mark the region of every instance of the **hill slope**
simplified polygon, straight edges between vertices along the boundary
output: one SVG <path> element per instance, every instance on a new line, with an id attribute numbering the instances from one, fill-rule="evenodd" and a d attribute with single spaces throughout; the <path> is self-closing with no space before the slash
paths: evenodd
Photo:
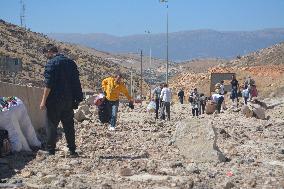
<path id="1" fill-rule="evenodd" d="M 26 30 L 15 25 L 10 24 L 0 19 L 0 54 L 11 57 L 23 59 L 23 71 L 17 74 L 16 79 L 16 83 L 25 84 L 29 83 L 35 86 L 42 86 L 43 77 L 42 76 L 46 59 L 42 53 L 42 48 L 48 43 L 53 43 L 58 46 L 61 51 L 62 52 L 71 58 L 75 60 L 79 68 L 80 74 L 80 78 L 84 88 L 96 90 L 100 89 L 102 79 L 110 75 L 119 70 L 127 75 L 127 78 L 130 77 L 130 70 L 127 68 L 107 59 L 107 57 L 113 57 L 110 54 L 79 46 L 80 45 L 72 45 L 52 40 L 45 35 L 29 31 Z M 10 82 L 13 80 L 13 76 L 8 74 L 6 77 L 1 77 L 1 80 Z M 139 87 L 139 76 L 134 72 L 134 78 L 136 81 L 137 87 Z"/>
<path id="2" fill-rule="evenodd" d="M 284 94 L 284 56 L 283 58 L 284 50 L 284 43 L 280 43 L 271 47 L 263 49 L 257 52 L 252 53 L 246 56 L 240 57 L 236 59 L 229 62 L 220 62 L 220 65 L 218 65 L 205 71 L 198 73 L 192 73 L 192 71 L 186 71 L 182 73 L 171 79 L 170 85 L 172 86 L 175 92 L 182 87 L 186 89 L 187 94 L 192 88 L 197 87 L 200 91 L 209 95 L 210 75 L 212 73 L 235 73 L 241 85 L 245 79 L 249 75 L 255 79 L 256 83 L 260 96 L 265 97 L 272 94 L 276 95 L 280 95 Z"/>
<path id="3" fill-rule="evenodd" d="M 265 29 L 267 30 L 252 31 L 242 32 L 244 31 L 226 32 L 210 30 L 200 30 L 177 32 L 169 34 L 169 58 L 172 60 L 187 60 L 195 58 L 232 58 L 238 55 L 243 55 L 284 41 L 284 29 Z M 166 55 L 166 34 L 136 35 L 121 37 L 114 36 L 103 34 L 61 34 L 53 33 L 47 35 L 53 38 L 59 40 L 83 45 L 109 52 L 121 53 L 136 52 L 141 48 L 149 56 L 149 47 L 151 47 L 153 57 L 161 58 L 165 59 Z"/>

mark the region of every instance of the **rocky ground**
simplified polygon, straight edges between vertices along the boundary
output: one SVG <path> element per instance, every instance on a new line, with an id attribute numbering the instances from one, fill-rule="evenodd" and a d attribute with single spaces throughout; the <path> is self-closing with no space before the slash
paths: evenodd
<path id="1" fill-rule="evenodd" d="M 55 156 L 45 156 L 39 152 L 31 153 L 19 153 L 0 159 L 0 174 L 1 180 L 0 187 L 39 188 L 102 188 L 106 189 L 115 188 L 224 188 L 284 188 L 284 113 L 283 99 L 274 99 L 266 102 L 275 105 L 266 110 L 266 120 L 261 120 L 254 118 L 245 118 L 240 111 L 230 109 L 220 114 L 203 115 L 198 118 L 192 118 L 190 114 L 190 108 L 188 104 L 173 104 L 172 109 L 172 121 L 157 121 L 153 119 L 154 115 L 145 111 L 146 104 L 136 106 L 134 111 L 121 104 L 120 108 L 117 131 L 113 132 L 108 131 L 107 127 L 98 122 L 95 109 L 91 107 L 89 112 L 85 110 L 86 120 L 76 123 L 76 141 L 80 158 L 67 158 L 66 153 L 64 134 L 59 128 L 58 150 Z M 221 160 L 216 157 L 216 146 L 225 159 Z"/>

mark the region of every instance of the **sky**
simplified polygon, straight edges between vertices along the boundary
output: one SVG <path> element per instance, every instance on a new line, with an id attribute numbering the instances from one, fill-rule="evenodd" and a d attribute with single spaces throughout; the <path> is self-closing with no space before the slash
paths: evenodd
<path id="1" fill-rule="evenodd" d="M 160 3 L 159 0 L 24 0 L 26 6 L 26 10 L 25 14 L 26 18 L 25 22 L 27 27 L 36 32 L 47 33 L 105 33 L 118 36 L 122 36 L 138 34 L 144 34 L 146 30 L 155 33 L 162 33 L 166 32 L 166 15 L 168 10 L 169 19 L 169 32 L 175 32 L 189 30 L 208 29 L 212 29 L 220 31 L 247 31 L 258 30 L 268 28 L 284 28 L 284 0 L 168 0 L 168 9 L 165 3 Z M 0 18 L 14 24 L 20 25 L 20 0 L 0 0 Z"/>

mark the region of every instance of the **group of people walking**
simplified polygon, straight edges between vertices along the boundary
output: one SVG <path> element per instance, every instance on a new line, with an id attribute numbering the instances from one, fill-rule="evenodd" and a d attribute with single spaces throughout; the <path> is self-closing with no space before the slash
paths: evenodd
<path id="1" fill-rule="evenodd" d="M 235 75 L 232 76 L 231 85 L 232 87 L 230 99 L 231 97 L 232 101 L 232 102 L 237 104 L 237 107 L 239 102 L 239 97 L 243 97 L 244 104 L 247 105 L 247 104 L 250 99 L 251 101 L 253 97 L 257 97 L 258 95 L 258 93 L 256 85 L 254 79 L 251 78 L 251 76 L 247 76 L 247 79 L 246 77 L 242 86 L 240 86 L 238 80 L 237 80 Z"/>
<path id="2" fill-rule="evenodd" d="M 48 123 L 47 130 L 47 140 L 46 151 L 50 156 L 55 154 L 57 134 L 57 128 L 61 120 L 65 134 L 65 135 L 70 154 L 70 156 L 77 156 L 75 143 L 74 116 L 73 109 L 77 109 L 79 104 L 83 99 L 83 95 L 77 67 L 74 61 L 59 53 L 57 47 L 49 43 L 44 49 L 44 54 L 49 60 L 45 66 L 44 77 L 44 82 L 45 86 L 40 106 L 40 110 L 46 110 Z M 119 103 L 120 94 L 124 94 L 127 98 L 129 102 L 129 107 L 134 108 L 133 103 L 133 99 L 129 94 L 127 89 L 123 81 L 123 76 L 121 73 L 117 73 L 112 76 L 105 78 L 102 82 L 102 88 L 104 95 L 104 114 L 106 117 L 105 122 L 110 124 L 109 130 L 114 131 L 116 127 L 116 123 Z M 155 118 L 157 119 L 170 120 L 170 109 L 172 98 L 172 93 L 167 84 L 156 85 L 158 86 L 152 91 L 151 99 L 156 103 L 155 114 Z M 237 101 L 238 103 L 240 95 L 244 97 L 244 103 L 246 104 L 248 100 L 257 95 L 257 92 L 254 80 L 249 77 L 245 80 L 242 93 L 240 90 L 239 83 L 234 74 L 231 81 L 231 98 L 233 102 Z M 192 116 L 198 116 L 204 113 L 207 99 L 204 94 L 198 92 L 197 88 L 195 88 L 190 92 L 188 101 L 191 105 L 192 111 Z M 222 103 L 224 105 L 226 91 L 224 87 L 224 81 L 221 81 L 216 88 L 215 92 L 211 98 L 212 102 L 216 104 L 217 111 L 220 112 Z M 180 103 L 184 103 L 185 94 L 183 88 L 177 93 Z"/>

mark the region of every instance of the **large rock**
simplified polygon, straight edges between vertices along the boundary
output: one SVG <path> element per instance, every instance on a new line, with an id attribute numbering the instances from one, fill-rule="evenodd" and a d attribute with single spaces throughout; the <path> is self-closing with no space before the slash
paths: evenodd
<path id="1" fill-rule="evenodd" d="M 266 118 L 265 114 L 265 110 L 259 105 L 253 105 L 253 113 L 256 118 L 264 120 Z"/>
<path id="2" fill-rule="evenodd" d="M 87 115 L 90 115 L 91 113 L 89 109 L 89 106 L 87 105 L 83 105 L 81 106 L 76 110 L 74 112 L 74 118 L 79 122 L 81 122 L 87 119 Z"/>
<path id="3" fill-rule="evenodd" d="M 189 119 L 182 121 L 178 122 L 176 126 L 176 132 L 174 138 L 175 143 L 179 149 L 181 154 L 195 162 L 223 162 L 227 161 L 227 159 L 220 150 L 216 143 L 217 139 L 217 134 L 214 127 L 209 123 L 203 120 L 195 119 Z"/>
<path id="4" fill-rule="evenodd" d="M 205 113 L 208 114 L 213 114 L 214 113 L 216 109 L 216 105 L 210 102 L 206 104 Z"/>
<path id="5" fill-rule="evenodd" d="M 249 118 L 253 117 L 253 111 L 248 107 L 250 106 L 245 105 L 243 106 L 242 107 L 241 111 L 243 115 L 247 118 Z"/>
<path id="6" fill-rule="evenodd" d="M 266 103 L 262 101 L 261 102 L 258 98 L 254 97 L 254 99 L 253 97 L 251 102 L 254 104 L 252 105 L 256 104 L 260 106 L 265 109 L 268 109 L 268 107 Z"/>

